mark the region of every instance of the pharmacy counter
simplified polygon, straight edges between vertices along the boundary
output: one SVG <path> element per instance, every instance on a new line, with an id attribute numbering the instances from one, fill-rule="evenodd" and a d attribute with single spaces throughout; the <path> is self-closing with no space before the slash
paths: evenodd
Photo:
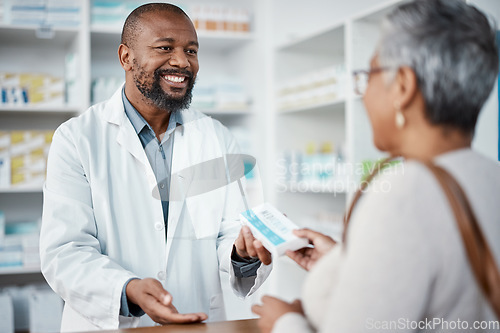
<path id="1" fill-rule="evenodd" d="M 234 332 L 241 333 L 256 333 L 260 332 L 257 325 L 257 319 L 250 319 L 248 320 L 229 321 L 219 322 L 194 324 L 180 325 L 169 325 L 153 327 L 132 328 L 107 331 L 102 331 L 100 332 L 113 333 L 230 333 Z"/>

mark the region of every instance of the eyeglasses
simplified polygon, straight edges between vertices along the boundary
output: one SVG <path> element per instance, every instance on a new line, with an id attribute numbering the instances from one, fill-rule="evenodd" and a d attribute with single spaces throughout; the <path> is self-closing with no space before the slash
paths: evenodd
<path id="1" fill-rule="evenodd" d="M 365 93 L 368 86 L 368 83 L 371 75 L 374 74 L 384 71 L 388 70 L 392 70 L 394 68 L 388 67 L 380 67 L 376 68 L 373 68 L 367 71 L 365 70 L 358 70 L 353 72 L 354 89 L 355 93 L 361 96 L 363 96 Z"/>

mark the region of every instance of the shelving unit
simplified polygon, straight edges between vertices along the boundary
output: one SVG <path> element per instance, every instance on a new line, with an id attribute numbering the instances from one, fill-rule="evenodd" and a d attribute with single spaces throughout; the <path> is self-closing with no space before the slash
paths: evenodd
<path id="1" fill-rule="evenodd" d="M 40 272 L 40 267 L 0 267 L 0 275 L 9 275 L 28 274 L 39 274 Z"/>
<path id="2" fill-rule="evenodd" d="M 57 114 L 63 114 L 74 115 L 83 111 L 78 108 L 72 107 L 56 106 L 52 107 L 46 106 L 37 106 L 27 105 L 29 106 L 16 107 L 18 106 L 10 107 L 0 107 L 0 113 L 3 114 L 19 115 L 20 114 L 40 114 L 44 115 Z"/>
<path id="3" fill-rule="evenodd" d="M 276 14 L 277 25 L 275 35 L 281 40 L 275 45 L 274 60 L 274 86 L 279 87 L 281 82 L 302 73 L 333 64 L 344 64 L 347 73 L 346 88 L 346 96 L 337 102 L 299 107 L 284 111 L 280 109 L 276 102 L 270 121 L 275 127 L 272 152 L 277 165 L 280 163 L 280 152 L 284 149 L 304 149 L 309 141 L 331 140 L 335 142 L 343 141 L 345 145 L 344 157 L 346 162 L 355 166 L 366 160 L 374 160 L 385 156 L 373 146 L 371 128 L 362 99 L 353 93 L 352 70 L 369 69 L 369 61 L 375 49 L 378 40 L 381 20 L 401 0 L 386 0 L 373 6 L 373 2 L 359 1 L 352 4 L 352 13 L 336 22 L 316 11 L 322 7 L 321 11 L 335 14 L 340 9 L 326 0 L 316 4 L 315 18 L 323 17 L 322 24 L 318 18 L 313 25 L 320 28 L 308 31 L 293 18 L 283 18 Z M 274 203 L 294 221 L 309 227 L 314 215 L 322 211 L 343 212 L 351 200 L 353 193 L 352 189 L 340 195 L 329 190 L 321 191 L 298 191 L 299 183 L 288 183 L 285 191 L 279 191 L 283 184 L 275 181 L 275 190 L 270 193 Z M 495 87 L 489 100 L 483 109 L 478 125 L 473 146 L 492 158 L 497 159 L 498 125 L 498 88 Z M 301 296 L 300 291 L 304 276 L 302 270 L 295 265 L 290 265 L 289 259 L 280 259 L 275 262 L 275 275 L 270 278 L 270 293 L 290 301 Z M 497 0 L 468 0 L 500 22 L 500 7 Z M 294 10 L 306 18 L 310 9 L 307 4 L 289 3 Z M 351 185 L 359 182 L 360 175 L 352 174 L 346 181 Z M 277 8 L 288 6 L 288 2 L 275 0 Z M 298 37 L 295 32 L 301 28 L 306 31 Z M 281 285 L 285 275 L 288 279 L 287 286 Z M 332 228 L 332 232 L 339 233 L 341 229 Z M 287 40 L 283 41 L 282 36 L 293 36 Z"/>
<path id="4" fill-rule="evenodd" d="M 333 145 L 340 145 L 344 140 L 344 128 L 346 100 L 342 95 L 325 102 L 321 101 L 299 105 L 295 107 L 275 110 L 276 132 L 276 158 L 278 158 L 283 150 L 305 151 L 306 147 L 310 142 L 316 145 L 327 141 Z M 284 81 L 292 81 L 296 77 L 327 67 L 344 64 L 345 56 L 344 43 L 345 24 L 335 24 L 290 42 L 284 43 L 276 47 L 275 79 L 278 85 Z M 333 200 L 343 201 L 346 197 L 334 198 L 329 198 L 333 191 L 326 190 L 328 185 L 322 184 L 323 190 L 295 193 L 299 185 L 311 185 L 311 183 L 297 182 L 287 184 L 289 188 L 282 194 L 278 189 L 275 197 L 277 206 L 299 224 L 309 216 L 304 210 L 302 206 L 293 204 L 296 200 L 292 197 L 294 193 L 307 202 L 329 202 Z M 317 194 L 327 196 L 318 201 Z M 326 209 L 330 209 L 331 205 L 321 205 Z M 343 207 L 346 203 L 342 203 L 339 207 Z M 321 206 L 314 205 L 319 210 Z M 306 198 L 309 194 L 312 198 Z"/>
<path id="5" fill-rule="evenodd" d="M 10 187 L 12 188 L 0 189 L 0 194 L 13 194 L 32 193 L 42 193 L 42 189 L 41 188 L 25 187 Z"/>
<path id="6" fill-rule="evenodd" d="M 338 98 L 330 101 L 312 104 L 300 106 L 294 108 L 284 109 L 280 109 L 278 112 L 283 115 L 297 113 L 304 113 L 311 112 L 309 113 L 318 112 L 342 112 L 345 108 L 345 98 Z"/>
<path id="7" fill-rule="evenodd" d="M 72 52 L 78 55 L 80 100 L 75 104 L 53 107 L 41 107 L 34 105 L 19 107 L 0 107 L 0 130 L 55 129 L 64 121 L 83 112 L 92 104 L 91 95 L 92 82 L 98 77 L 115 78 L 120 81 L 124 80 L 124 73 L 118 61 L 117 51 L 120 41 L 121 29 L 114 26 L 92 26 L 90 16 L 92 0 L 80 2 L 84 5 L 81 11 L 81 23 L 79 27 L 64 29 L 54 29 L 52 38 L 44 39 L 37 38 L 37 27 L 0 25 L 0 41 L 3 45 L 0 49 L 0 71 L 19 72 L 48 73 L 62 77 L 65 75 L 64 66 L 66 53 Z M 200 48 L 199 55 L 200 68 L 197 85 L 204 82 L 210 83 L 219 76 L 230 78 L 237 78 L 248 92 L 250 103 L 246 108 L 213 108 L 200 110 L 234 130 L 243 152 L 258 156 L 260 147 L 251 143 L 263 141 L 254 124 L 260 123 L 257 118 L 265 100 L 266 90 L 264 86 L 255 84 L 259 79 L 259 64 L 254 60 L 258 58 L 258 45 L 265 33 L 264 28 L 260 27 L 263 0 L 254 0 L 235 3 L 231 0 L 222 0 L 217 3 L 245 9 L 253 13 L 253 25 L 249 33 L 238 32 L 198 31 Z M 41 216 L 43 196 L 40 188 L 16 188 L 0 189 L 0 210 L 4 211 L 8 222 L 33 220 Z M 8 284 L 20 284 L 44 281 L 38 268 L 12 268 L 0 268 L 0 286 Z M 248 303 L 243 305 L 245 309 L 237 310 L 243 306 L 234 298 L 228 297 L 228 305 L 229 315 L 240 316 L 239 310 L 250 314 Z M 181 4 L 198 3 L 198 0 L 186 0 Z"/>

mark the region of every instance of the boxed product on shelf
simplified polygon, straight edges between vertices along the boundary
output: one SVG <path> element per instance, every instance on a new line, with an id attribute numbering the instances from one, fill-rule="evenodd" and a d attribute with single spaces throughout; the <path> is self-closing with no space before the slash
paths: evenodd
<path id="1" fill-rule="evenodd" d="M 99 27 L 114 28 L 121 29 L 126 18 L 132 10 L 144 3 L 140 1 L 129 1 L 107 0 L 92 0 L 91 15 L 91 24 L 94 28 Z"/>
<path id="2" fill-rule="evenodd" d="M 7 293 L 3 292 L 0 295 L 0 318 L 1 328 L 3 333 L 15 333 L 14 322 L 14 311 L 12 299 Z"/>
<path id="3" fill-rule="evenodd" d="M 113 94 L 122 84 L 124 80 L 122 78 L 114 77 L 100 77 L 93 80 L 91 93 L 92 105 L 109 99 Z"/>
<path id="4" fill-rule="evenodd" d="M 81 97 L 81 88 L 79 84 L 79 78 L 80 58 L 78 54 L 74 53 L 68 53 L 65 57 L 65 85 L 66 101 L 68 105 L 78 105 L 82 102 Z"/>
<path id="5" fill-rule="evenodd" d="M 3 211 L 0 211 L 0 245 L 3 244 L 5 235 L 5 215 Z"/>
<path id="6" fill-rule="evenodd" d="M 6 18 L 9 19 L 7 23 L 25 25 L 40 25 L 44 23 L 45 17 L 45 0 L 19 0 L 11 1 L 7 0 L 5 3 L 6 9 Z"/>
<path id="7" fill-rule="evenodd" d="M 60 332 L 60 324 L 62 319 L 63 305 L 62 299 L 53 291 L 49 288 L 45 288 L 43 289 L 37 289 L 30 293 L 28 302 L 29 312 L 29 328 L 30 332 Z"/>
<path id="8" fill-rule="evenodd" d="M 22 261 L 23 259 L 23 253 L 21 248 L 15 249 L 17 248 L 0 248 L 0 268 L 3 267 L 22 267 L 23 263 Z"/>
<path id="9" fill-rule="evenodd" d="M 45 24 L 52 26 L 78 26 L 81 21 L 81 0 L 46 0 L 46 19 Z"/>
<path id="10" fill-rule="evenodd" d="M 45 178 L 47 151 L 47 132 L 41 131 L 11 131 L 11 146 L 10 150 L 11 168 L 11 186 L 42 187 Z"/>
<path id="11" fill-rule="evenodd" d="M 242 8 L 237 8 L 215 4 L 194 4 L 189 8 L 188 13 L 198 31 L 215 31 L 238 32 L 242 32 L 246 33 L 250 32 L 251 18 L 249 11 Z"/>
<path id="12" fill-rule="evenodd" d="M 0 0 L 0 23 L 3 23 L 4 21 L 4 4 L 3 0 Z"/>
<path id="13" fill-rule="evenodd" d="M 51 290 L 49 286 L 45 284 L 31 284 L 24 286 L 10 286 L 6 287 L 1 290 L 1 295 L 5 295 L 10 298 L 14 314 L 14 329 L 17 333 L 18 331 L 27 332 L 59 332 L 62 314 L 63 302 L 61 298 Z M 2 324 L 2 333 L 4 331 Z"/>
<path id="14" fill-rule="evenodd" d="M 9 286 L 3 289 L 3 292 L 10 296 L 13 305 L 14 313 L 14 327 L 16 332 L 19 331 L 29 332 L 29 295 L 37 288 L 34 284 L 21 287 L 15 286 Z"/>
<path id="15" fill-rule="evenodd" d="M 240 81 L 231 78 L 217 77 L 219 78 L 214 78 L 210 84 L 204 83 L 198 83 L 195 87 L 193 93 L 192 107 L 202 109 L 233 110 L 246 110 L 249 105 L 249 97 L 247 92 Z"/>
<path id="16" fill-rule="evenodd" d="M 76 26 L 80 24 L 81 20 L 81 0 L 76 0 L 72 1 L 68 0 L 5 0 L 5 13 L 4 15 L 6 23 L 17 25 L 57 26 Z"/>
<path id="17" fill-rule="evenodd" d="M 26 105 L 49 106 L 60 106 L 64 105 L 64 82 L 62 78 L 52 76 L 45 74 L 0 72 L 0 88 L 2 93 L 2 97 L 0 102 L 0 106 L 21 106 Z"/>
<path id="18" fill-rule="evenodd" d="M 216 103 L 215 102 L 215 88 L 211 85 L 207 85 L 197 84 L 194 89 L 191 106 L 196 109 L 211 109 L 215 108 Z"/>
<path id="19" fill-rule="evenodd" d="M 40 221 L 29 221 L 25 222 L 11 222 L 5 224 L 5 235 L 0 244 L 0 267 L 13 267 L 36 268 L 40 268 L 39 245 L 39 239 Z"/>
<path id="20" fill-rule="evenodd" d="M 317 71 L 311 72 L 284 82 L 278 90 L 277 95 L 277 102 L 278 106 L 281 110 L 285 110 L 300 107 L 328 102 L 344 98 L 345 96 L 346 75 L 344 66 L 340 65 L 326 68 Z"/>
<path id="21" fill-rule="evenodd" d="M 0 188 L 6 188 L 10 186 L 11 178 L 10 180 L 11 170 L 10 151 L 9 153 L 10 147 L 10 133 L 6 131 L 0 131 Z"/>
<path id="22" fill-rule="evenodd" d="M 294 150 L 288 150 L 284 151 L 281 158 L 278 162 L 278 172 L 276 180 L 279 186 L 282 191 L 305 192 L 320 192 L 343 193 L 349 190 L 347 181 L 349 176 L 344 167 L 343 151 L 340 145 L 334 153 L 331 143 L 325 141 L 318 152 L 312 142 L 308 144 L 305 152 Z"/>
<path id="23" fill-rule="evenodd" d="M 0 132 L 0 188 L 19 187 L 27 187 L 34 188 L 41 187 L 45 179 L 47 158 L 54 131 L 20 131 Z"/>

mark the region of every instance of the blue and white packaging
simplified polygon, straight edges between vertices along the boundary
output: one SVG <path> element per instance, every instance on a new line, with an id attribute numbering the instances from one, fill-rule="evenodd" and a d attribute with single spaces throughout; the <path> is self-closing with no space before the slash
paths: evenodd
<path id="1" fill-rule="evenodd" d="M 249 226 L 255 238 L 261 241 L 264 247 L 275 256 L 279 256 L 284 255 L 287 250 L 295 251 L 308 246 L 308 240 L 304 238 L 299 238 L 293 234 L 293 230 L 298 229 L 298 226 L 296 225 L 269 203 L 265 203 L 240 214 L 240 219 L 243 224 Z"/>

